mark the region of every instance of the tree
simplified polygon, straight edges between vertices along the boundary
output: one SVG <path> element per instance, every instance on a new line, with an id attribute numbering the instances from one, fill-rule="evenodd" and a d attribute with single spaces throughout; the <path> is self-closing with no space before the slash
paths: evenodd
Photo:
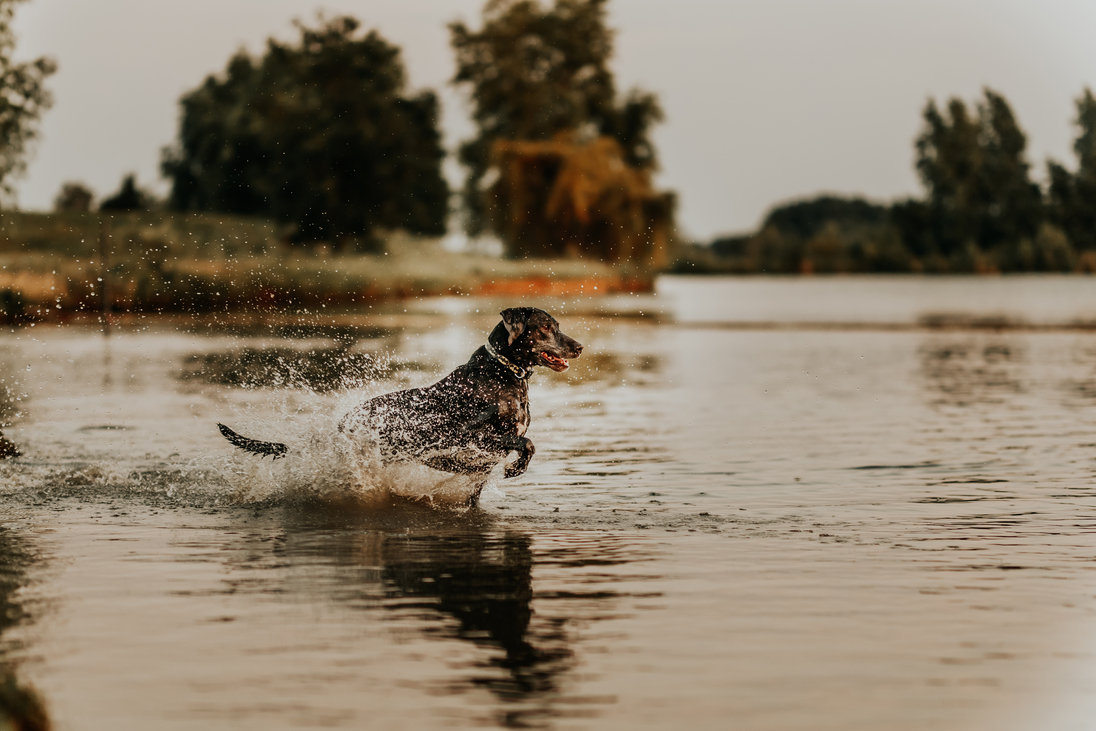
<path id="1" fill-rule="evenodd" d="M 152 196 L 138 188 L 135 181 L 135 175 L 131 173 L 125 176 L 118 191 L 101 202 L 100 211 L 118 212 L 127 211 L 140 211 L 149 210 L 156 202 Z"/>
<path id="2" fill-rule="evenodd" d="M 171 207 L 181 210 L 205 210 L 269 216 L 296 226 L 296 241 L 336 240 L 357 236 L 368 237 L 377 228 L 404 228 L 414 233 L 440 235 L 445 231 L 449 192 L 440 170 L 444 153 L 437 127 L 438 101 L 432 91 L 405 98 L 405 74 L 398 50 L 374 31 L 357 36 L 358 20 L 340 16 L 311 29 L 297 22 L 302 37 L 296 46 L 269 40 L 265 56 L 256 60 L 241 52 L 232 57 L 223 76 L 207 78 L 202 86 L 184 95 L 178 145 L 163 152 L 162 171 L 172 180 Z"/>
<path id="3" fill-rule="evenodd" d="M 837 224 L 843 228 L 871 226 L 880 226 L 887 222 L 888 211 L 886 206 L 872 203 L 858 197 L 848 198 L 829 195 L 824 195 L 811 199 L 793 201 L 773 208 L 767 215 L 760 227 L 773 226 L 783 233 L 807 239 L 819 233 L 830 224 Z"/>
<path id="4" fill-rule="evenodd" d="M 0 0 L 0 195 L 10 197 L 13 193 L 12 180 L 23 173 L 29 146 L 37 136 L 37 125 L 41 116 L 52 104 L 52 97 L 45 85 L 45 80 L 56 71 L 56 64 L 51 58 L 43 57 L 28 62 L 16 63 L 12 59 L 16 39 L 11 28 L 15 7 L 21 0 Z"/>
<path id="5" fill-rule="evenodd" d="M 1026 138 L 1004 96 L 985 88 L 985 103 L 979 105 L 979 115 L 982 125 L 981 144 L 983 149 L 981 176 L 983 186 L 984 210 L 980 234 L 982 248 L 987 250 L 1000 243 L 1010 244 L 1034 238 L 1043 217 L 1042 190 L 1030 179 L 1030 165 L 1025 158 Z"/>
<path id="6" fill-rule="evenodd" d="M 1063 230 L 1075 248 L 1089 251 L 1096 250 L 1096 100 L 1090 88 L 1086 88 L 1081 97 L 1076 100 L 1077 115 L 1075 122 L 1079 132 L 1073 146 L 1078 162 L 1077 173 L 1071 173 L 1062 165 L 1052 160 L 1048 161 L 1048 173 L 1050 180 L 1048 195 L 1048 217 Z"/>
<path id="7" fill-rule="evenodd" d="M 938 253 L 950 257 L 968 250 L 989 251 L 1001 246 L 1016 246 L 1034 236 L 1040 224 L 1042 205 L 1040 189 L 1030 179 L 1030 167 L 1025 158 L 1026 139 L 1004 97 L 987 88 L 973 115 L 962 100 L 954 98 L 949 101 L 946 114 L 941 113 L 931 99 L 922 113 L 926 124 L 916 142 L 917 158 L 916 166 L 927 192 L 928 222 Z"/>
<path id="8" fill-rule="evenodd" d="M 493 146 L 497 140 L 547 141 L 564 132 L 581 142 L 599 135 L 611 137 L 619 143 L 626 165 L 649 171 L 657 167 L 657 155 L 650 138 L 650 128 L 664 117 L 655 95 L 636 89 L 618 101 L 613 76 L 607 65 L 612 55 L 612 32 L 605 26 L 605 0 L 559 0 L 548 10 L 535 0 L 488 0 L 483 12 L 483 27 L 476 32 L 460 21 L 450 24 L 451 43 L 456 55 L 457 70 L 453 83 L 469 87 L 474 119 L 479 129 L 476 137 L 460 145 L 459 158 L 468 171 L 463 192 L 469 234 L 478 235 L 490 225 L 484 191 L 492 181 L 484 178 L 490 169 Z"/>
<path id="9" fill-rule="evenodd" d="M 85 213 L 90 211 L 95 197 L 93 192 L 84 183 L 70 181 L 63 184 L 54 201 L 54 210 L 58 212 L 74 212 Z"/>

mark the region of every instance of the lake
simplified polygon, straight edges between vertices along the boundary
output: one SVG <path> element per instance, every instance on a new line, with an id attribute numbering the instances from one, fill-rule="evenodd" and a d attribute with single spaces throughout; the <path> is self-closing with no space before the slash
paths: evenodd
<path id="1" fill-rule="evenodd" d="M 589 729 L 1089 729 L 1096 706 L 1096 281 L 1081 277 L 662 278 L 656 295 L 526 302 L 550 309 L 586 350 L 564 375 L 539 370 L 530 383 L 536 456 L 525 476 L 490 483 L 478 508 L 463 511 L 385 497 L 393 486 L 365 473 L 324 435 L 346 410 L 369 395 L 433 381 L 470 357 L 512 301 L 458 297 L 415 301 L 367 311 L 185 324 L 139 319 L 104 336 L 90 329 L 39 325 L 0 333 L 0 422 L 25 455 L 0 464 L 0 681 L 45 710 L 57 729 L 486 728 Z M 215 430 L 219 420 L 250 436 L 289 443 L 291 456 L 273 463 L 233 451 Z"/>

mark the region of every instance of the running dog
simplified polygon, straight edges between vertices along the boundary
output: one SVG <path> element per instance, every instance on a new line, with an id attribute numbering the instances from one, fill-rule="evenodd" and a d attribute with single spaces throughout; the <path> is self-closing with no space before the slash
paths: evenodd
<path id="1" fill-rule="evenodd" d="M 487 474 L 513 451 L 518 458 L 504 467 L 506 479 L 524 474 L 536 450 L 532 442 L 524 436 L 530 423 L 528 380 L 534 367 L 542 366 L 561 373 L 569 368 L 569 360 L 579 357 L 584 346 L 561 332 L 557 321 L 544 310 L 528 307 L 502 310 L 500 323 L 491 331 L 486 344 L 474 352 L 468 362 L 431 386 L 394 392 L 375 397 L 350 411 L 339 424 L 340 431 L 351 434 L 364 427 L 377 436 L 383 462 L 416 461 L 440 471 L 461 474 Z M 223 436 L 235 446 L 252 453 L 277 458 L 286 456 L 288 448 L 285 444 L 255 440 L 241 436 L 223 424 L 217 424 Z"/>

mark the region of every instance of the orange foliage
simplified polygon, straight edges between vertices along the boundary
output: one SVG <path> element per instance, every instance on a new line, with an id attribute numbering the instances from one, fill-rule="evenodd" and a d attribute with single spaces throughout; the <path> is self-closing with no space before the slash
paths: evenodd
<path id="1" fill-rule="evenodd" d="M 519 256 L 582 256 L 615 263 L 630 262 L 658 268 L 666 264 L 673 220 L 674 196 L 653 190 L 648 170 L 627 166 L 618 141 L 600 136 L 585 144 L 576 143 L 570 135 L 558 135 L 549 141 L 497 140 L 494 145 L 492 161 L 498 176 L 488 192 L 496 227 L 512 254 Z"/>

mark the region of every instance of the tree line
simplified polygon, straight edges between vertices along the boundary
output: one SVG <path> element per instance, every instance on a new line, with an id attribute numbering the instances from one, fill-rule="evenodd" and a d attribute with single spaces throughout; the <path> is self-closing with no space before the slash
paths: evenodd
<path id="1" fill-rule="evenodd" d="M 606 24 L 606 0 L 556 0 L 550 7 L 535 0 L 487 0 L 479 29 L 458 21 L 448 26 L 457 69 L 451 82 L 467 91 L 478 134 L 459 145 L 458 157 L 467 172 L 457 205 L 441 170 L 444 158 L 437 95 L 431 90 L 409 93 L 400 49 L 350 17 L 321 18 L 315 27 L 296 22 L 300 38 L 291 44 L 270 39 L 261 57 L 238 51 L 225 68 L 182 97 L 178 139 L 162 151 L 161 171 L 172 187 L 164 206 L 170 210 L 220 212 L 269 217 L 283 224 L 286 240 L 296 243 L 327 242 L 360 250 L 375 248 L 377 231 L 399 229 L 427 236 L 441 236 L 456 208 L 469 235 L 494 234 L 513 256 L 585 253 L 603 258 L 662 246 L 672 227 L 673 197 L 652 190 L 648 174 L 657 167 L 657 154 L 648 132 L 663 117 L 656 96 L 638 89 L 619 95 L 610 66 L 614 33 Z M 99 204 L 100 210 L 137 210 L 157 204 L 129 175 L 120 190 Z M 57 210 L 88 210 L 93 204 L 91 190 L 71 183 L 56 198 Z M 501 142 L 543 143 L 539 155 L 516 155 L 512 146 L 504 163 Z"/>
<path id="2" fill-rule="evenodd" d="M 262 55 L 235 53 L 224 68 L 181 97 L 178 138 L 161 152 L 161 170 L 172 186 L 167 200 L 158 201 L 130 176 L 97 206 L 106 212 L 150 209 L 234 213 L 274 219 L 290 243 L 324 242 L 366 250 L 378 246 L 377 232 L 393 229 L 437 237 L 456 216 L 470 235 L 494 234 L 512 255 L 582 255 L 653 262 L 673 236 L 674 194 L 655 190 L 650 182 L 659 162 L 650 131 L 664 116 L 656 96 L 638 88 L 619 94 L 610 66 L 615 32 L 606 25 L 607 0 L 487 0 L 478 29 L 457 21 L 448 26 L 457 69 L 451 82 L 466 91 L 478 132 L 457 149 L 466 177 L 457 196 L 444 179 L 438 96 L 430 89 L 410 92 L 399 48 L 350 17 L 320 18 L 316 25 L 296 24 L 299 36 L 293 43 L 269 40 Z M 929 99 L 914 149 L 923 195 L 885 204 L 828 195 L 774 207 L 753 234 L 718 238 L 706 247 L 685 247 L 676 267 L 684 271 L 793 272 L 895 271 L 907 272 L 1096 271 L 1096 99 L 1087 88 L 1078 100 L 1073 165 L 1049 161 L 1044 185 L 1033 181 L 1026 137 L 1004 95 L 988 88 L 972 105 L 953 97 L 942 107 Z M 56 66 L 49 58 L 16 64 L 10 22 L 17 0 L 0 0 L 0 181 L 0 199 L 11 192 L 11 180 L 23 170 L 26 149 L 36 136 L 38 119 L 53 101 L 44 83 Z M 67 182 L 54 201 L 58 211 L 87 211 L 94 207 L 94 194 L 84 185 Z"/>
<path id="3" fill-rule="evenodd" d="M 1066 272 L 1096 272 L 1096 98 L 1087 87 L 1076 101 L 1074 167 L 1050 159 L 1047 164 L 1047 184 L 1035 183 L 1026 155 L 1027 139 L 1004 95 L 987 88 L 973 106 L 953 97 L 943 109 L 931 98 L 924 108 L 922 129 L 915 141 L 915 167 L 924 189 L 923 196 L 880 205 L 860 198 L 825 196 L 783 204 L 770 210 L 755 233 L 715 238 L 708 249 L 688 249 L 677 263 L 677 270 L 791 273 L 832 272 L 902 272 L 973 273 L 1043 271 Z"/>

